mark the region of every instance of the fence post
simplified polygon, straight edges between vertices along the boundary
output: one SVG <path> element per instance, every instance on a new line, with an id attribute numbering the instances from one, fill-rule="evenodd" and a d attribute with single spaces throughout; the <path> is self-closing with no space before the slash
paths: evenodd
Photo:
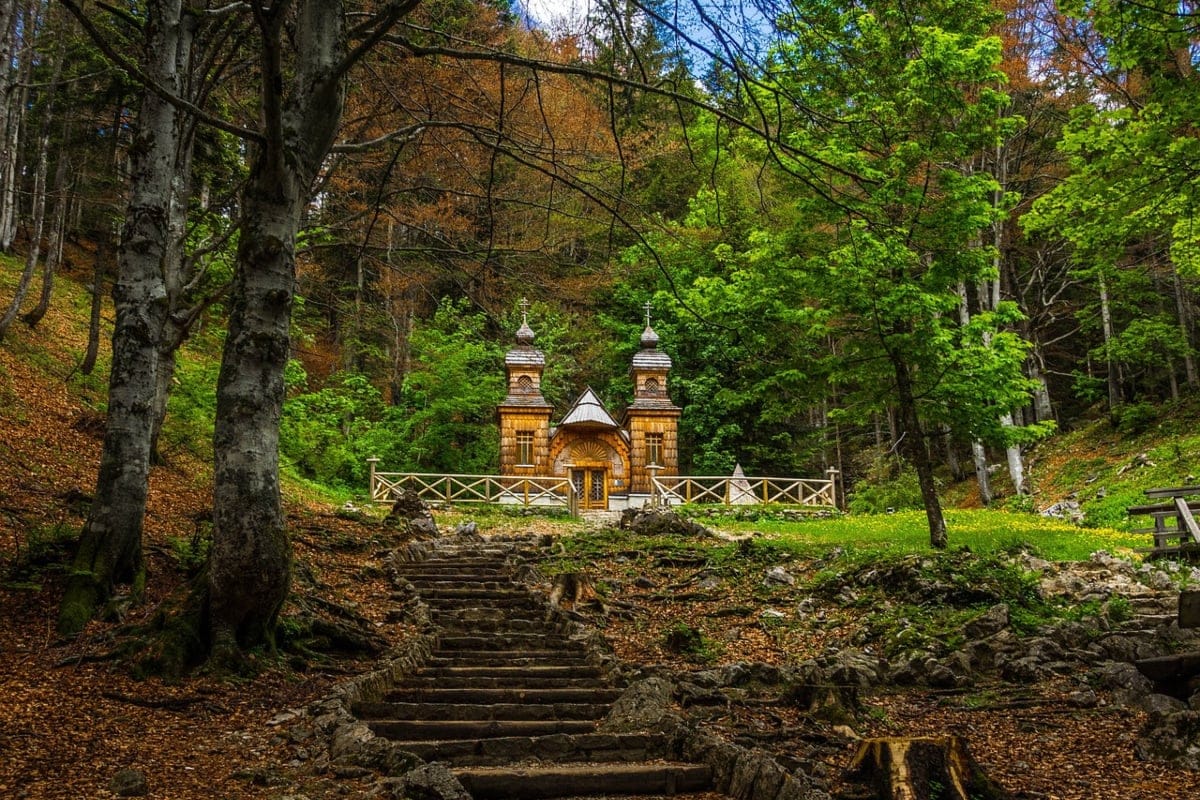
<path id="1" fill-rule="evenodd" d="M 367 459 L 369 467 L 369 480 L 368 484 L 369 492 L 369 497 L 372 502 L 376 500 L 375 486 L 376 484 L 376 473 L 377 465 L 380 460 L 378 457 L 371 457 Z"/>
<path id="2" fill-rule="evenodd" d="M 829 483 L 829 487 L 831 503 L 835 509 L 840 509 L 837 487 L 837 478 L 840 473 L 838 469 L 832 466 L 826 469 L 826 472 Z"/>
<path id="3" fill-rule="evenodd" d="M 661 508 L 666 505 L 662 500 L 657 476 L 659 471 L 663 469 L 662 465 L 654 464 L 649 464 L 646 469 L 650 476 L 650 508 L 655 509 Z"/>

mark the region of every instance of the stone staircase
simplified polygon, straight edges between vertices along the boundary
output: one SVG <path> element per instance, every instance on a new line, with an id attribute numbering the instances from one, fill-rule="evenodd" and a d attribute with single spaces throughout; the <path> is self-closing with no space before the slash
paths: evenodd
<path id="1" fill-rule="evenodd" d="M 665 736 L 649 733 L 608 733 L 597 728 L 621 692 L 586 646 L 568 637 L 566 624 L 538 597 L 515 582 L 512 573 L 529 541 L 461 537 L 427 544 L 415 552 L 423 559 L 393 563 L 402 597 L 421 601 L 438 631 L 438 645 L 423 667 L 392 689 L 382 702 L 358 704 L 354 711 L 376 733 L 426 760 L 446 763 L 473 798 L 548 798 L 610 796 L 672 796 L 707 790 L 713 782 L 709 766 L 674 762 L 667 758 L 671 744 Z"/>

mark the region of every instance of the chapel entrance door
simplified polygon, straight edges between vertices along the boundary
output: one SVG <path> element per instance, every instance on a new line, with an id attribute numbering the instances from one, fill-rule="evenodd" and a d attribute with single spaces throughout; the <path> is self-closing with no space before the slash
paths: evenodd
<path id="1" fill-rule="evenodd" d="M 577 495 L 580 499 L 580 508 L 585 510 L 596 509 L 607 509 L 607 470 L 602 468 L 589 468 L 576 468 L 571 470 L 571 479 Z"/>

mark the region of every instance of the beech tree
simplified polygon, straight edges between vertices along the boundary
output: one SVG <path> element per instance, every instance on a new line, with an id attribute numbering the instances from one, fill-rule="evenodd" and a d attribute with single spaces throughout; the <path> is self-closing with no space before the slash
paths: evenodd
<path id="1" fill-rule="evenodd" d="M 142 46 L 136 68 L 155 89 L 144 93 L 131 158 L 129 201 L 118 256 L 118 272 L 113 291 L 116 319 L 114 329 L 105 436 L 95 497 L 76 552 L 60 611 L 58 630 L 65 635 L 78 632 L 120 584 L 130 585 L 137 596 L 144 582 L 144 565 L 141 542 L 150 467 L 153 415 L 160 357 L 169 308 L 165 273 L 172 263 L 171 250 L 173 183 L 178 177 L 184 116 L 169 95 L 181 96 L 191 54 L 191 24 L 184 14 L 182 0 L 157 0 L 147 3 Z M 64 3 L 80 18 L 84 12 L 73 3 Z"/>

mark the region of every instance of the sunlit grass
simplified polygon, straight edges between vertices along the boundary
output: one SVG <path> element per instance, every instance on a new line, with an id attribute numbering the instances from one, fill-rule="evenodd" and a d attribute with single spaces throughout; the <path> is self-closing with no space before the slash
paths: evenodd
<path id="1" fill-rule="evenodd" d="M 1066 522 L 1032 515 L 988 510 L 946 510 L 950 548 L 965 546 L 982 555 L 1025 545 L 1043 557 L 1052 560 L 1083 560 L 1098 549 L 1128 555 L 1136 548 L 1152 544 L 1147 538 L 1108 528 L 1081 528 Z M 705 520 L 709 526 L 731 533 L 759 532 L 776 541 L 780 547 L 804 556 L 818 556 L 837 547 L 847 550 L 901 554 L 930 552 L 929 533 L 924 513 L 918 510 L 881 515 L 857 515 L 796 521 L 762 520 L 753 522 Z"/>

